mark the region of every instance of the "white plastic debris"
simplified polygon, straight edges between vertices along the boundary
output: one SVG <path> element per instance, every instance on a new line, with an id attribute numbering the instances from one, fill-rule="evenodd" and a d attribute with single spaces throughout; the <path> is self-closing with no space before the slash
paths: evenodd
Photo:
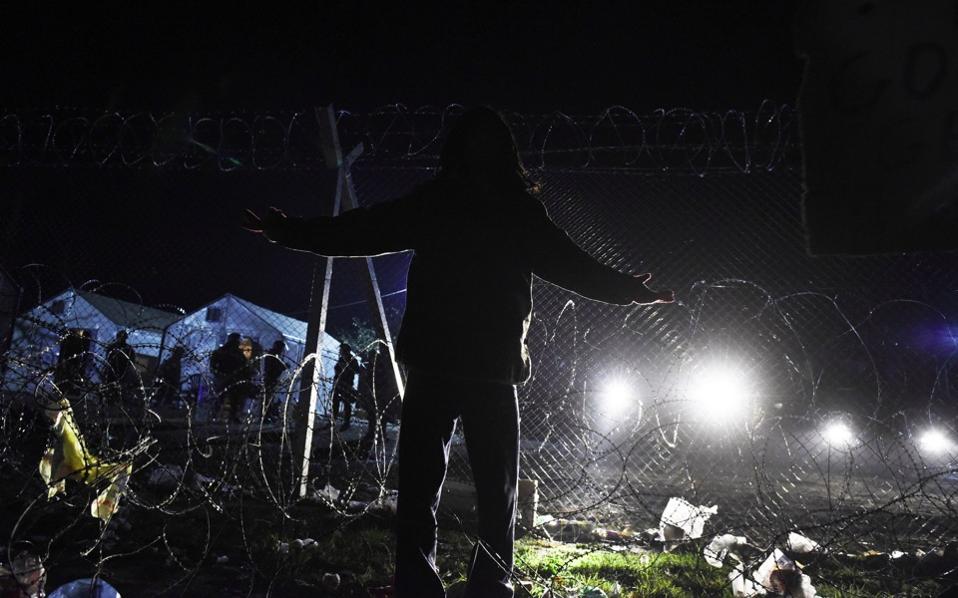
<path id="1" fill-rule="evenodd" d="M 221 555 L 216 558 L 216 563 L 219 564 L 225 564 L 229 562 L 229 557 L 226 555 Z"/>
<path id="2" fill-rule="evenodd" d="M 328 503 L 335 503 L 339 498 L 340 494 L 340 490 L 328 483 L 321 489 L 316 491 L 315 496 L 318 500 Z"/>
<path id="3" fill-rule="evenodd" d="M 715 536 L 711 542 L 703 550 L 703 555 L 707 563 L 714 567 L 718 568 L 722 567 L 727 556 L 741 546 L 747 544 L 747 539 L 743 536 L 736 536 L 732 534 L 723 534 Z"/>
<path id="4" fill-rule="evenodd" d="M 277 547 L 277 552 L 284 555 L 289 553 L 290 544 L 286 542 L 278 542 Z"/>
<path id="5" fill-rule="evenodd" d="M 803 554 L 818 552 L 822 550 L 821 545 L 808 537 L 796 532 L 789 532 L 786 544 L 786 549 L 794 553 Z"/>
<path id="6" fill-rule="evenodd" d="M 717 506 L 696 506 L 679 497 L 671 497 L 668 502 L 661 516 L 659 529 L 661 538 L 667 542 L 685 539 L 695 539 L 701 537 L 704 531 L 704 525 L 711 516 L 717 513 Z"/>
<path id="7" fill-rule="evenodd" d="M 38 556 L 22 551 L 9 564 L 10 570 L 20 595 L 32 598 L 41 598 L 45 595 L 44 590 L 46 582 L 46 571 L 42 561 Z"/>
<path id="8" fill-rule="evenodd" d="M 732 578 L 733 594 L 737 597 L 744 597 L 763 596 L 770 592 L 780 595 L 788 595 L 794 598 L 816 598 L 817 594 L 809 576 L 803 573 L 797 563 L 788 557 L 780 549 L 775 549 L 756 570 L 750 579 L 745 576 L 741 566 L 737 567 L 733 573 L 736 577 Z"/>
<path id="9" fill-rule="evenodd" d="M 733 596 L 736 598 L 749 598 L 766 594 L 765 590 L 758 584 L 747 576 L 743 564 L 739 561 L 728 575 L 731 583 Z"/>

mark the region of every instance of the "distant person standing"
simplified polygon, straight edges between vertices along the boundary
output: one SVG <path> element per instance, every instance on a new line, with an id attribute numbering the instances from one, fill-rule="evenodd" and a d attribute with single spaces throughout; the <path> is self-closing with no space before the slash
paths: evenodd
<path id="1" fill-rule="evenodd" d="M 136 356 L 134 350 L 128 343 L 128 331 L 120 329 L 116 334 L 114 339 L 106 348 L 106 362 L 102 372 L 102 380 L 108 387 L 108 392 L 119 405 L 127 405 L 134 396 L 138 376 L 136 368 Z"/>
<path id="2" fill-rule="evenodd" d="M 343 423 L 340 429 L 344 431 L 350 428 L 351 424 L 352 404 L 356 397 L 354 383 L 358 369 L 358 364 L 349 344 L 341 343 L 338 359 L 334 367 L 334 380 L 332 406 L 332 420 L 331 425 L 335 425 L 335 421 L 339 417 L 340 405 L 343 405 Z"/>
<path id="3" fill-rule="evenodd" d="M 283 396 L 277 397 L 277 392 L 280 388 L 280 381 L 288 367 L 283 357 L 286 349 L 284 341 L 279 339 L 264 353 L 263 366 L 264 410 L 268 418 L 272 418 L 283 409 Z"/>
<path id="4" fill-rule="evenodd" d="M 56 367 L 54 373 L 54 382 L 63 394 L 69 397 L 79 392 L 86 380 L 87 374 L 85 368 L 90 345 L 90 338 L 87 330 L 77 329 L 70 329 L 63 337 L 60 344 Z"/>
<path id="5" fill-rule="evenodd" d="M 250 338 L 243 338 L 239 344 L 239 348 L 242 361 L 236 371 L 233 382 L 227 393 L 230 403 L 230 419 L 237 423 L 241 423 L 247 419 L 247 403 L 255 400 L 257 394 L 256 375 L 255 369 L 256 365 L 254 350 L 254 344 Z"/>
<path id="6" fill-rule="evenodd" d="M 230 333 L 224 343 L 210 354 L 210 368 L 213 379 L 213 396 L 210 402 L 210 409 L 209 418 L 216 420 L 225 403 L 234 392 L 235 382 L 240 370 L 245 364 L 245 359 L 240 348 L 241 335 L 237 333 Z"/>
<path id="7" fill-rule="evenodd" d="M 182 345 L 178 345 L 173 348 L 169 357 L 163 361 L 157 370 L 154 383 L 156 389 L 155 402 L 156 406 L 175 406 L 179 397 L 182 380 L 182 359 L 185 353 L 185 349 Z"/>
<path id="8" fill-rule="evenodd" d="M 672 293 L 648 288 L 649 274 L 632 275 L 607 267 L 582 250 L 550 219 L 522 165 L 511 131 L 496 111 L 480 107 L 461 114 L 442 147 L 437 176 L 404 197 L 367 208 L 351 210 L 334 217 L 290 218 L 274 207 L 262 219 L 248 211 L 244 227 L 284 246 L 327 256 L 366 256 L 414 250 L 408 273 L 406 308 L 397 344 L 398 358 L 409 370 L 403 402 L 399 443 L 399 481 L 395 586 L 397 598 L 444 598 L 445 591 L 436 567 L 437 531 L 436 513 L 457 418 L 461 420 L 477 493 L 478 539 L 468 573 L 467 598 L 511 598 L 519 452 L 519 419 L 516 385 L 529 379 L 531 366 L 526 339 L 532 317 L 533 274 L 591 299 L 618 304 L 672 302 Z"/>
<path id="9" fill-rule="evenodd" d="M 370 447 L 376 445 L 382 447 L 386 439 L 386 425 L 392 401 L 399 401 L 392 370 L 392 364 L 387 351 L 382 350 L 382 345 L 376 342 L 365 354 L 359 377 L 359 399 L 367 415 L 367 428 L 363 441 L 364 445 Z"/>

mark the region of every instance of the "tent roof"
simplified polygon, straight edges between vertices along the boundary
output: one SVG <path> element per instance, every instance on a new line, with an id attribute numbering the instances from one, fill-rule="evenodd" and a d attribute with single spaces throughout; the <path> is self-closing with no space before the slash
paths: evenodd
<path id="1" fill-rule="evenodd" d="M 147 329 L 154 329 L 161 330 L 183 317 L 179 314 L 110 297 L 89 291 L 69 289 L 47 302 L 48 304 L 74 293 L 86 301 L 94 308 L 119 327 L 138 330 Z"/>
<path id="2" fill-rule="evenodd" d="M 288 339 L 297 341 L 301 343 L 306 341 L 307 323 L 256 304 L 232 294 L 228 293 L 196 310 L 197 311 L 230 300 L 234 302 L 239 308 L 243 309 L 262 321 L 269 326 L 275 329 L 283 336 Z M 324 333 L 327 338 L 335 340 L 330 334 Z"/>

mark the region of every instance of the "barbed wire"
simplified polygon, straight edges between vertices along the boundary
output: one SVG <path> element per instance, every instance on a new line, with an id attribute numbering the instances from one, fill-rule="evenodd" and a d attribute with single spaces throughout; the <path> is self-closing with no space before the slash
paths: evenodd
<path id="1" fill-rule="evenodd" d="M 313 110 L 251 114 L 216 114 L 95 111 L 65 108 L 47 112 L 9 111 L 0 113 L 0 165 L 7 167 L 98 167 L 211 169 L 223 172 L 325 168 L 318 125 Z M 796 166 L 798 159 L 796 111 L 790 106 L 764 101 L 755 111 L 698 111 L 685 108 L 660 109 L 650 113 L 638 113 L 622 106 L 613 106 L 598 114 L 576 115 L 557 112 L 545 114 L 505 113 L 529 168 L 613 169 L 688 172 L 700 175 L 715 170 L 746 172 Z M 365 151 L 361 159 L 383 165 L 434 167 L 445 131 L 462 106 L 410 108 L 396 103 L 368 113 L 337 110 L 337 122 L 344 147 L 363 143 Z"/>
<path id="2" fill-rule="evenodd" d="M 519 391 L 522 426 L 520 473 L 536 491 L 520 498 L 519 531 L 525 535 L 513 579 L 541 594 L 582 593 L 592 557 L 631 559 L 620 594 L 627 596 L 643 574 L 677 577 L 676 553 L 704 564 L 695 574 L 721 584 L 678 588 L 671 595 L 721 595 L 735 579 L 765 583 L 758 568 L 776 547 L 802 563 L 823 596 L 935 595 L 954 583 L 958 534 L 958 455 L 955 398 L 958 316 L 958 275 L 946 255 L 809 258 L 802 248 L 799 177 L 781 162 L 769 170 L 753 159 L 749 171 L 736 168 L 702 178 L 605 166 L 545 165 L 541 197 L 554 220 L 588 251 L 616 267 L 648 267 L 662 286 L 675 288 L 680 301 L 670 306 L 622 307 L 590 302 L 540 280 L 533 285 L 535 313 L 529 334 L 534 376 Z M 147 563 L 154 586 L 143 594 L 190 595 L 241 587 L 243 595 L 296 595 L 297 590 L 362 596 L 368 586 L 389 584 L 396 482 L 397 401 L 380 384 L 373 342 L 352 347 L 366 357 L 352 389 L 365 394 L 346 430 L 333 412 L 338 375 L 332 341 L 318 357 L 300 347 L 304 322 L 231 295 L 211 304 L 155 307 L 135 283 L 73 280 L 71 273 L 31 263 L 14 271 L 24 296 L 10 348 L 4 355 L 0 472 L 8 561 L 27 550 L 52 570 L 70 571 L 77 554 L 85 556 L 82 572 L 116 580 L 126 568 Z M 132 463 L 118 509 L 106 522 L 90 516 L 90 506 L 114 480 L 108 475 L 91 481 L 93 462 L 84 462 L 55 497 L 38 467 L 47 448 L 62 446 L 62 424 L 50 406 L 65 400 L 94 464 Z M 407 137 L 398 151 L 376 147 L 353 173 L 361 204 L 377 204 L 422 178 L 423 146 L 409 146 Z M 463 559 L 470 549 L 453 545 L 450 536 L 476 541 L 471 476 L 464 437 L 457 432 L 452 441 L 442 524 L 445 554 Z M 298 497 L 294 461 L 303 371 L 311 359 L 320 365 L 313 459 L 306 498 Z M 232 332 L 251 345 L 248 377 L 232 381 L 216 371 L 213 356 Z M 728 534 L 734 538 L 723 569 L 708 573 L 704 550 Z M 184 347 L 178 384 L 172 392 L 160 370 L 177 345 Z M 283 338 L 282 374 L 267 384 L 268 346 Z M 665 517 L 673 498 L 703 525 L 694 534 L 686 520 Z M 114 335 L 123 325 L 136 357 L 118 355 Z M 91 331 L 89 344 L 72 355 L 67 349 L 78 329 Z M 363 280 L 338 278 L 334 283 L 362 294 Z M 408 261 L 375 259 L 379 268 L 405 269 Z M 447 560 L 447 582 L 463 573 Z M 340 574 L 337 591 L 322 576 Z M 116 251 L 116 260 L 130 260 L 131 251 Z M 241 400 L 237 422 L 229 408 Z"/>

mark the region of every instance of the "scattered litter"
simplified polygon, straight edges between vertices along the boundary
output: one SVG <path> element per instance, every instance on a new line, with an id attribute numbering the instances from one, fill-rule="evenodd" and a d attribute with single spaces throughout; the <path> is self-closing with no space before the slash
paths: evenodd
<path id="1" fill-rule="evenodd" d="M 219 564 L 225 564 L 229 562 L 229 557 L 226 555 L 221 555 L 216 558 L 216 563 Z"/>
<path id="2" fill-rule="evenodd" d="M 626 542 L 634 538 L 635 534 L 632 530 L 627 528 L 620 530 L 614 530 L 598 527 L 593 530 L 593 538 L 597 540 L 602 540 L 616 542 Z"/>
<path id="3" fill-rule="evenodd" d="M 787 556 L 780 549 L 775 549 L 756 570 L 750 578 L 746 576 L 743 564 L 739 563 L 729 576 L 732 583 L 733 595 L 737 597 L 748 598 L 766 595 L 770 592 L 779 595 L 787 595 L 793 598 L 816 598 L 817 594 L 809 576 L 803 573 L 799 565 Z"/>
<path id="4" fill-rule="evenodd" d="M 387 513 L 394 514 L 397 512 L 398 504 L 398 492 L 394 491 L 390 491 L 381 497 L 376 503 L 379 509 Z"/>
<path id="5" fill-rule="evenodd" d="M 59 587 L 46 597 L 49 598 L 121 598 L 120 593 L 108 583 L 99 578 L 95 579 L 84 578 L 73 581 Z"/>
<path id="6" fill-rule="evenodd" d="M 703 535 L 705 522 L 713 515 L 717 513 L 717 506 L 696 506 L 679 497 L 671 497 L 668 502 L 661 516 L 659 531 L 661 540 L 667 543 L 690 539 L 697 539 Z"/>
<path id="7" fill-rule="evenodd" d="M 11 595 L 12 596 L 32 598 L 43 598 L 46 579 L 46 572 L 42 562 L 38 557 L 27 552 L 23 551 L 14 558 L 8 568 L 0 565 L 0 588 L 3 592 L 3 596 Z"/>
<path id="8" fill-rule="evenodd" d="M 335 573 L 325 573 L 322 578 L 322 582 L 324 587 L 330 590 L 334 591 L 339 588 L 341 582 L 340 575 Z"/>
<path id="9" fill-rule="evenodd" d="M 328 504 L 332 504 L 337 502 L 340 496 L 340 490 L 327 483 L 323 488 L 315 491 L 314 496 L 315 499 Z"/>
<path id="10" fill-rule="evenodd" d="M 52 421 L 52 428 L 59 441 L 45 451 L 39 465 L 40 475 L 48 486 L 48 498 L 52 498 L 65 490 L 65 480 L 69 478 L 92 486 L 104 481 L 108 482 L 107 487 L 103 489 L 90 505 L 90 512 L 92 516 L 108 522 L 118 507 L 120 497 L 125 493 L 129 477 L 132 471 L 132 461 L 103 462 L 86 449 L 85 442 L 76 423 L 69 400 L 63 398 L 44 411 Z"/>
<path id="11" fill-rule="evenodd" d="M 532 529 L 535 525 L 539 500 L 538 486 L 539 484 L 538 480 L 523 479 L 519 479 L 517 485 L 517 521 L 519 525 L 527 529 Z"/>
<path id="12" fill-rule="evenodd" d="M 547 514 L 543 515 L 537 515 L 535 519 L 534 524 L 536 527 L 543 526 L 548 523 L 556 519 L 554 516 Z"/>
<path id="13" fill-rule="evenodd" d="M 580 594 L 580 598 L 608 598 L 608 595 L 601 589 L 597 587 L 588 587 L 584 588 Z"/>
<path id="14" fill-rule="evenodd" d="M 786 544 L 786 549 L 797 554 L 806 554 L 820 552 L 822 549 L 821 545 L 808 537 L 796 532 L 789 532 Z"/>
<path id="15" fill-rule="evenodd" d="M 315 540 L 311 538 L 304 538 L 302 539 L 295 539 L 288 543 L 284 542 L 278 542 L 277 547 L 277 551 L 282 554 L 289 554 L 290 551 L 300 552 L 307 551 L 318 550 L 320 547 L 319 543 Z"/>
<path id="16" fill-rule="evenodd" d="M 708 564 L 714 567 L 718 568 L 722 567 L 727 556 L 740 547 L 746 545 L 747 539 L 743 536 L 737 536 L 730 534 L 716 535 L 711 542 L 703 549 L 703 555 Z"/>
<path id="17" fill-rule="evenodd" d="M 555 518 L 546 522 L 543 526 L 544 531 L 549 535 L 550 539 L 572 542 L 592 540 L 596 526 L 592 521 Z"/>

